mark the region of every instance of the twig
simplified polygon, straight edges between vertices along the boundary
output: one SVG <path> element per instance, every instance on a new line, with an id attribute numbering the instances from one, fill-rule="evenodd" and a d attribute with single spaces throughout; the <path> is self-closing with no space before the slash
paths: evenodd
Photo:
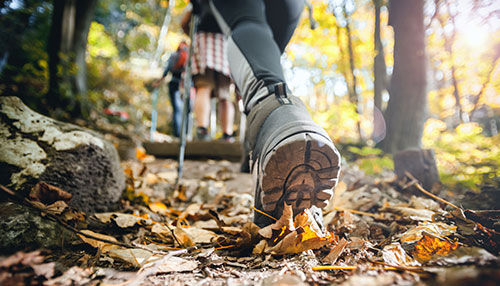
<path id="1" fill-rule="evenodd" d="M 252 208 L 259 213 L 268 217 L 276 221 L 279 220 L 270 215 L 260 210 L 259 210 L 253 206 Z"/>
<path id="2" fill-rule="evenodd" d="M 374 261 L 368 258 L 367 257 L 367 261 L 373 264 L 381 265 L 387 267 L 391 267 L 406 271 L 417 272 L 421 273 L 426 271 L 421 268 L 416 267 L 412 267 L 400 266 L 385 264 L 387 263 L 376 261 Z"/>
<path id="3" fill-rule="evenodd" d="M 354 270 L 358 268 L 358 266 L 313 266 L 312 269 L 313 271 L 332 270 Z M 370 270 L 398 270 L 397 268 L 393 267 L 385 267 L 383 268 L 379 267 L 375 267 L 373 266 L 368 268 Z"/>
<path id="4" fill-rule="evenodd" d="M 347 209 L 336 207 L 334 207 L 335 210 L 340 211 L 347 211 L 352 213 L 359 214 L 372 217 L 379 219 L 381 218 L 381 215 L 379 214 L 375 214 L 361 211 L 357 210 Z"/>
<path id="5" fill-rule="evenodd" d="M 412 174 L 407 171 L 404 173 L 413 181 L 415 181 L 415 183 L 413 184 L 416 188 L 425 194 L 440 202 L 450 206 L 456 209 L 460 209 L 460 208 L 452 203 L 447 201 L 443 199 L 438 197 L 430 192 L 426 190 L 419 184 L 417 180 Z"/>

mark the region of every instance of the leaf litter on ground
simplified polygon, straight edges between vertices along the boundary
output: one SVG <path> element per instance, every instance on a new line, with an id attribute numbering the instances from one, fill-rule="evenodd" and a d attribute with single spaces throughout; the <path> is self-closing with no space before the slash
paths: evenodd
<path id="1" fill-rule="evenodd" d="M 266 274 L 274 273 L 274 281 L 295 281 L 293 285 L 310 284 L 332 284 L 354 285 L 360 281 L 369 281 L 373 285 L 400 284 L 425 285 L 429 278 L 445 274 L 448 267 L 464 267 L 469 264 L 493 267 L 499 265 L 499 212 L 482 212 L 452 208 L 422 193 L 411 193 L 399 182 L 392 177 L 371 179 L 354 168 L 348 168 L 343 173 L 334 197 L 324 212 L 325 231 L 321 230 L 308 209 L 293 218 L 290 206 L 284 205 L 283 215 L 273 224 L 261 229 L 251 222 L 253 200 L 250 176 L 236 173 L 237 164 L 212 161 L 204 163 L 186 161 L 187 178 L 177 191 L 173 186 L 176 163 L 171 160 L 157 160 L 138 151 L 138 160 L 123 163 L 127 181 L 127 189 L 123 197 L 121 211 L 88 215 L 73 210 L 65 204 L 70 198 L 65 191 L 40 182 L 30 196 L 31 203 L 44 212 L 59 216 L 62 221 L 79 228 L 81 241 L 70 243 L 84 250 L 86 259 L 74 260 L 72 267 L 57 275 L 44 275 L 34 271 L 46 259 L 58 260 L 53 257 L 36 253 L 39 262 L 16 268 L 0 263 L 0 281 L 14 277 L 37 279 L 49 285 L 56 283 L 124 282 L 130 285 L 148 285 L 143 281 L 176 281 L 183 285 L 206 281 L 235 281 L 242 285 L 252 285 L 253 278 L 264 286 Z M 102 274 L 103 269 L 136 270 L 135 274 L 117 280 Z M 26 254 L 18 253 L 4 261 L 11 261 Z M 100 222 L 99 229 L 92 225 L 91 220 Z M 183 273 L 175 278 L 168 273 Z M 68 278 L 71 273 L 77 279 Z"/>

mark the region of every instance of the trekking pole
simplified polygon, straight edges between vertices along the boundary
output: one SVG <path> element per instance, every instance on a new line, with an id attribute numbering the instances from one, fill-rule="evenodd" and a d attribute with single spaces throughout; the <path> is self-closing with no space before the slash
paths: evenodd
<path id="1" fill-rule="evenodd" d="M 182 176 L 183 172 L 183 166 L 185 153 L 186 143 L 186 138 L 188 134 L 188 125 L 190 109 L 191 82 L 192 79 L 191 68 L 195 37 L 197 26 L 198 17 L 193 13 L 190 23 L 190 30 L 189 34 L 190 38 L 190 43 L 187 62 L 185 70 L 184 79 L 184 101 L 182 119 L 180 137 L 180 142 L 178 162 L 178 174 L 176 182 L 176 190 L 179 186 Z"/>
<path id="2" fill-rule="evenodd" d="M 158 88 L 155 88 L 153 91 L 153 100 L 152 104 L 153 106 L 151 122 L 150 135 L 150 142 L 153 142 L 154 140 L 154 133 L 156 132 L 157 120 L 157 113 L 158 93 Z"/>

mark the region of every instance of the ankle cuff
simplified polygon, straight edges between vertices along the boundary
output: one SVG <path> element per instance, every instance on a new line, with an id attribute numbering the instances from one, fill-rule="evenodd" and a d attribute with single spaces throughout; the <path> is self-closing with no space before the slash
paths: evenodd
<path id="1" fill-rule="evenodd" d="M 292 105 L 303 107 L 305 110 L 305 106 L 301 100 L 297 97 L 288 95 L 287 88 L 285 83 L 279 83 L 274 85 L 274 93 L 269 94 L 267 97 L 255 104 L 247 116 L 247 126 L 245 134 L 245 145 L 246 150 L 252 150 L 254 149 L 259 131 L 266 120 L 272 112 L 281 106 Z"/>

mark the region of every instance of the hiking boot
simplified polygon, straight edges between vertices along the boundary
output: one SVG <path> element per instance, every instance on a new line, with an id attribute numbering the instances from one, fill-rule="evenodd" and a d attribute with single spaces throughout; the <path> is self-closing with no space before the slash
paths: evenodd
<path id="1" fill-rule="evenodd" d="M 196 139 L 199 141 L 210 141 L 210 134 L 209 136 L 207 128 L 203 127 L 197 127 L 196 130 Z"/>
<path id="2" fill-rule="evenodd" d="M 251 156 L 252 162 L 251 167 L 255 182 L 255 208 L 277 219 L 282 215 L 284 203 L 291 205 L 295 216 L 305 209 L 310 209 L 319 225 L 323 228 L 321 208 L 326 207 L 333 194 L 333 189 L 336 184 L 340 169 L 340 156 L 328 135 L 322 128 L 313 121 L 300 99 L 292 96 L 288 96 L 283 88 L 275 89 L 275 94 L 268 97 L 261 102 L 261 116 L 266 116 L 263 120 L 253 147 Z M 254 221 L 258 226 L 263 227 L 275 221 L 259 212 L 255 212 Z M 253 122 L 260 122 L 250 117 Z M 249 128 L 256 128 L 250 124 Z"/>
<path id="3" fill-rule="evenodd" d="M 234 135 L 230 135 L 226 133 L 223 133 L 223 136 L 219 139 L 222 141 L 230 143 L 234 143 L 235 141 L 235 137 Z"/>

